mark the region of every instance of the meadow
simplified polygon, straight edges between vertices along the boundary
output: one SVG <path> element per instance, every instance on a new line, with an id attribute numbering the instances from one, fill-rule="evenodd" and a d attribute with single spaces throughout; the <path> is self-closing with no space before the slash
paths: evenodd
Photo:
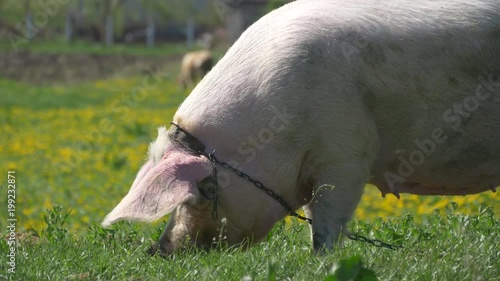
<path id="1" fill-rule="evenodd" d="M 145 251 L 159 235 L 164 221 L 149 225 L 122 223 L 109 229 L 100 228 L 99 223 L 127 192 L 145 156 L 149 142 L 155 137 L 157 127 L 168 125 L 177 107 L 188 94 L 178 89 L 175 80 L 177 65 L 170 65 L 154 73 L 65 84 L 37 85 L 0 78 L 0 176 L 2 185 L 7 186 L 8 171 L 15 171 L 16 191 L 15 216 L 20 245 L 17 251 L 17 273 L 9 274 L 3 269 L 0 276 L 17 280 L 122 280 L 193 279 L 237 280 L 244 277 L 248 280 L 344 280 L 338 268 L 356 274 L 364 270 L 383 280 L 500 280 L 499 214 L 498 193 L 489 192 L 462 197 L 429 196 L 423 197 L 403 194 L 399 200 L 390 194 L 384 199 L 375 187 L 368 185 L 350 228 L 364 235 L 405 245 L 403 250 L 393 251 L 351 241 L 333 255 L 318 258 L 310 253 L 307 225 L 289 219 L 276 225 L 266 242 L 245 252 L 238 248 L 226 248 L 206 254 L 191 250 L 170 260 L 146 256 Z M 2 187 L 0 199 L 1 218 L 7 218 L 7 191 Z M 6 262 L 7 240 L 0 241 L 2 269 Z M 6 219 L 1 219 L 0 224 L 4 236 L 8 234 Z M 356 259 L 359 255 L 364 265 Z"/>

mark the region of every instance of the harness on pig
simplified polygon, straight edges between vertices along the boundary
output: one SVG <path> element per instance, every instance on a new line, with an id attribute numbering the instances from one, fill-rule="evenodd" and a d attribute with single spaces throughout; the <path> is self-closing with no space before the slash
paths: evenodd
<path id="1" fill-rule="evenodd" d="M 213 194 L 202 194 L 206 197 L 213 201 L 212 219 L 217 219 L 218 182 L 217 175 L 217 169 L 216 164 L 219 164 L 227 170 L 231 171 L 240 177 L 254 184 L 258 188 L 265 192 L 279 203 L 288 211 L 289 215 L 305 221 L 312 225 L 312 219 L 300 215 L 293 210 L 291 206 L 287 204 L 285 200 L 273 191 L 266 187 L 260 181 L 252 179 L 249 175 L 233 167 L 227 163 L 218 160 L 214 155 L 216 151 L 207 154 L 205 151 L 205 145 L 192 135 L 173 122 L 170 123 L 175 126 L 175 130 L 169 132 L 169 135 L 172 140 L 190 152 L 196 155 L 203 155 L 212 163 L 212 171 L 207 183 L 209 184 L 213 190 Z M 352 240 L 365 242 L 378 247 L 382 247 L 394 250 L 402 247 L 403 246 L 393 245 L 375 239 L 371 239 L 354 233 L 349 233 L 348 238 Z"/>
<path id="2" fill-rule="evenodd" d="M 173 122 L 170 123 L 175 126 L 175 130 L 170 132 L 169 135 L 171 139 L 194 154 L 206 156 L 212 164 L 212 172 L 211 177 L 214 182 L 215 192 L 215 196 L 211 196 L 214 204 L 212 215 L 213 220 L 217 218 L 217 199 L 218 195 L 217 172 L 217 168 L 215 164 L 219 164 L 226 169 L 233 172 L 240 177 L 254 184 L 258 188 L 265 192 L 283 206 L 289 213 L 289 215 L 308 222 L 310 224 L 312 224 L 312 219 L 304 217 L 295 212 L 285 200 L 273 191 L 266 187 L 260 181 L 252 179 L 249 175 L 239 170 L 224 162 L 218 160 L 215 156 L 215 150 L 208 154 L 205 151 L 205 146 L 196 138 Z"/>

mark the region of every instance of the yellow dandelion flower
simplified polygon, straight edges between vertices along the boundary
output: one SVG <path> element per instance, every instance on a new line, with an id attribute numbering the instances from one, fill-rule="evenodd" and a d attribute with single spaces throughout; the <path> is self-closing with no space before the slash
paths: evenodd
<path id="1" fill-rule="evenodd" d="M 47 209 L 52 209 L 53 205 L 50 200 L 49 198 L 45 198 L 44 204 L 44 208 Z"/>
<path id="2" fill-rule="evenodd" d="M 14 153 L 18 153 L 21 152 L 22 148 L 22 144 L 20 142 L 17 142 L 13 143 L 10 147 L 10 151 Z"/>
<path id="3" fill-rule="evenodd" d="M 59 155 L 64 159 L 68 159 L 73 154 L 73 150 L 72 149 L 68 147 L 63 147 L 65 148 L 59 149 Z"/>
<path id="4" fill-rule="evenodd" d="M 33 208 L 26 208 L 22 209 L 22 214 L 26 216 L 28 216 L 32 214 L 34 210 Z"/>

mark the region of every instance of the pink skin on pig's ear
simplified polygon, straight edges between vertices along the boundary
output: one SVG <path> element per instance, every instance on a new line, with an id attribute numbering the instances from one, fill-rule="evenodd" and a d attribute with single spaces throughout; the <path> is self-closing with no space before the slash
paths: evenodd
<path id="1" fill-rule="evenodd" d="M 102 224 L 104 228 L 120 220 L 129 220 L 150 222 L 158 219 L 169 213 L 179 205 L 200 195 L 197 188 L 197 183 L 210 174 L 210 167 L 208 159 L 188 154 L 175 148 L 167 149 L 160 161 L 155 166 L 151 159 L 141 168 L 129 192 L 115 208 L 111 213 L 107 215 Z"/>

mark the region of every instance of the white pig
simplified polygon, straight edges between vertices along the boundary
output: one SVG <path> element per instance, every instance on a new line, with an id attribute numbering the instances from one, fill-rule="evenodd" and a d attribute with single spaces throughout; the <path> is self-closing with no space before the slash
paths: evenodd
<path id="1" fill-rule="evenodd" d="M 215 236 L 232 245 L 244 242 L 254 243 L 262 240 L 275 223 L 287 215 L 287 211 L 280 202 L 248 181 L 218 164 L 212 164 L 207 155 L 212 152 L 221 161 L 227 162 L 274 192 L 295 210 L 304 207 L 306 215 L 313 220 L 311 231 L 314 250 L 332 249 L 342 233 L 348 233 L 345 228 L 359 201 L 366 183 L 375 184 L 384 194 L 395 193 L 463 195 L 493 190 L 500 184 L 500 5 L 498 0 L 372 0 L 343 1 L 339 0 L 299 0 L 269 13 L 246 30 L 215 67 L 196 87 L 176 112 L 173 121 L 204 144 L 205 155 L 193 154 L 169 137 L 166 128 L 159 128 L 158 139 L 150 145 L 148 160 L 139 172 L 128 194 L 104 220 L 103 225 L 107 226 L 119 220 L 153 221 L 171 213 L 169 223 L 159 241 L 159 251 L 169 254 L 183 247 L 185 240 L 208 250 Z M 214 169 L 218 169 L 219 193 L 208 188 Z M 217 207 L 218 219 L 212 219 L 213 204 Z M 205 193 L 216 194 L 217 202 Z M 327 184 L 335 188 L 319 188 Z"/>

